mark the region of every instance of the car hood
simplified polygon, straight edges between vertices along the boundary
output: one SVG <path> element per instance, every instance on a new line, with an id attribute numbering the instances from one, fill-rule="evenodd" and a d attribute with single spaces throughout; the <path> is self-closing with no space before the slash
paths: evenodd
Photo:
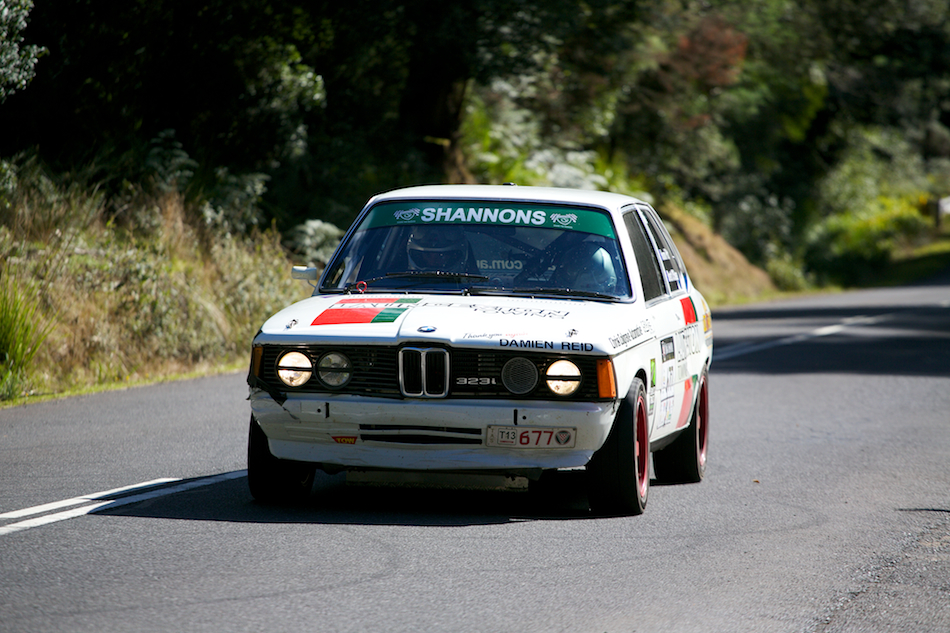
<path id="1" fill-rule="evenodd" d="M 504 297 L 432 295 L 381 295 L 329 295 L 315 296 L 287 307 L 266 322 L 254 342 L 260 344 L 361 344 L 390 345 L 408 342 L 468 347 L 503 349 L 522 348 L 528 350 L 599 354 L 613 354 L 627 347 L 651 328 L 645 319 L 631 327 L 631 305 L 593 301 Z"/>

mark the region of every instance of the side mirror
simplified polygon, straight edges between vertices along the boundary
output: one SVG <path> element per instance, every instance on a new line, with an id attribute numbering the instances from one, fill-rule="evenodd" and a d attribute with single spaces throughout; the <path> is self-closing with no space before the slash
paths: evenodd
<path id="1" fill-rule="evenodd" d="M 300 266 L 293 266 L 292 271 L 292 278 L 302 280 L 316 282 L 318 278 L 318 271 L 316 267 Z"/>

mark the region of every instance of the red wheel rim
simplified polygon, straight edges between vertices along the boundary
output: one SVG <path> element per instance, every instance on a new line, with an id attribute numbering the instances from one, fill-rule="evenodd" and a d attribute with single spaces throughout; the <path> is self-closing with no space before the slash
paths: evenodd
<path id="1" fill-rule="evenodd" d="M 636 413 L 635 445 L 636 457 L 637 480 L 638 494 L 642 500 L 646 497 L 649 481 L 648 465 L 649 463 L 649 449 L 648 426 L 646 408 L 643 398 L 639 396 Z"/>
<path id="2" fill-rule="evenodd" d="M 708 391 L 705 376 L 702 376 L 697 406 L 696 419 L 698 451 L 699 467 L 705 466 L 707 455 L 708 425 Z"/>

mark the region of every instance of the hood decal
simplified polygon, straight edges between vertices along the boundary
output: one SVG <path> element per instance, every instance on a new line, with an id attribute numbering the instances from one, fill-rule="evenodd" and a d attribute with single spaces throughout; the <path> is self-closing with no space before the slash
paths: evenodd
<path id="1" fill-rule="evenodd" d="M 339 301 L 329 307 L 319 314 L 311 324 L 312 326 L 325 325 L 376 323 L 391 323 L 421 300 L 420 298 L 347 298 Z"/>

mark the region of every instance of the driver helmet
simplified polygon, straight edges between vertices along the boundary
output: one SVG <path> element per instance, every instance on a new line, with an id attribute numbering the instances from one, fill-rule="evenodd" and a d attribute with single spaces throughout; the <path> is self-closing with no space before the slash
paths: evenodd
<path id="1" fill-rule="evenodd" d="M 572 253 L 572 259 L 576 262 L 577 272 L 574 283 L 576 289 L 596 292 L 613 293 L 617 282 L 617 275 L 612 258 L 607 250 L 595 243 L 586 242 Z"/>
<path id="2" fill-rule="evenodd" d="M 465 272 L 468 256 L 468 245 L 462 228 L 458 226 L 436 225 L 414 227 L 407 243 L 407 251 L 410 268 L 414 270 L 451 272 Z"/>

